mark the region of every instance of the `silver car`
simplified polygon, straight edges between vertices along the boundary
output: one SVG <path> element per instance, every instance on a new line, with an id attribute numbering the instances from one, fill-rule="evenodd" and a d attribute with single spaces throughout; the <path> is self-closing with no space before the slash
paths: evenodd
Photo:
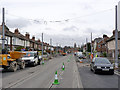
<path id="1" fill-rule="evenodd" d="M 92 62 L 90 64 L 90 70 L 94 72 L 94 73 L 103 72 L 107 72 L 111 74 L 114 74 L 114 68 L 112 63 L 111 65 L 111 62 L 106 58 L 98 57 L 94 57 L 96 58 L 93 58 Z"/>

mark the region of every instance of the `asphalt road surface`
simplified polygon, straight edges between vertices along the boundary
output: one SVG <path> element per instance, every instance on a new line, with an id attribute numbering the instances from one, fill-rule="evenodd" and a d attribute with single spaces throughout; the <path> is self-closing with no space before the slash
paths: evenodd
<path id="1" fill-rule="evenodd" d="M 118 78 L 120 78 L 120 77 L 115 74 L 114 75 L 110 75 L 106 73 L 102 73 L 101 75 L 101 73 L 95 74 L 91 71 L 90 72 L 90 67 L 88 62 L 91 60 L 87 60 L 85 59 L 84 58 L 83 63 L 81 63 L 77 62 L 78 68 L 82 83 L 84 89 L 85 88 L 106 88 L 117 89 L 118 90 L 117 87 L 118 89 L 118 84 L 120 84 Z"/>
<path id="2" fill-rule="evenodd" d="M 18 70 L 15 72 L 8 72 L 4 71 L 3 74 L 1 71 L 0 74 L 2 74 L 2 88 L 52 88 L 56 87 L 61 88 L 61 87 L 66 88 L 82 88 L 81 80 L 79 74 L 77 66 L 75 61 L 73 55 L 68 55 L 66 56 L 59 56 L 55 58 L 51 59 L 47 61 L 46 61 L 44 65 L 39 65 L 35 67 L 27 67 L 26 69 L 22 70 Z M 58 78 L 60 83 L 61 84 L 56 86 L 52 84 L 54 81 L 55 77 L 55 73 L 56 69 L 58 72 Z M 61 66 L 62 68 L 63 61 L 65 65 L 65 71 L 62 71 Z"/>

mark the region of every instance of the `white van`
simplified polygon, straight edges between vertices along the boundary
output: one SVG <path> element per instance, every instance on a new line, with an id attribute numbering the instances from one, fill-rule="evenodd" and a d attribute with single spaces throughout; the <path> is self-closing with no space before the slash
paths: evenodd
<path id="1" fill-rule="evenodd" d="M 40 66 L 40 61 L 37 51 L 25 51 L 26 54 L 23 58 L 22 56 L 22 60 L 24 60 L 26 65 L 30 65 L 35 66 L 39 64 Z"/>

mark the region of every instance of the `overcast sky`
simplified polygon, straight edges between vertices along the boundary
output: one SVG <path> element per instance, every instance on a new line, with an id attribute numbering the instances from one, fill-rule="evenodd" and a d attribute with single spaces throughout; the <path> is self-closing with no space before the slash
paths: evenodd
<path id="1" fill-rule="evenodd" d="M 115 20 L 115 5 L 117 5 L 119 1 L 120 0 L 0 0 L 0 22 L 1 24 L 2 14 L 2 7 L 5 7 L 5 22 L 6 24 L 10 29 L 13 33 L 15 28 L 18 28 L 23 35 L 27 32 L 29 32 L 32 38 L 33 34 L 37 39 L 41 39 L 41 34 L 43 31 L 44 35 L 44 41 L 48 43 L 50 42 L 50 38 L 52 38 L 53 44 L 54 45 L 58 44 L 59 45 L 63 46 L 68 45 L 73 46 L 75 42 L 77 45 L 81 45 L 83 42 L 84 44 L 87 37 L 89 42 L 90 40 L 90 33 L 93 32 L 93 39 L 96 37 L 102 37 L 103 34 L 108 34 L 106 35 L 111 36 L 115 26 L 114 22 Z"/>

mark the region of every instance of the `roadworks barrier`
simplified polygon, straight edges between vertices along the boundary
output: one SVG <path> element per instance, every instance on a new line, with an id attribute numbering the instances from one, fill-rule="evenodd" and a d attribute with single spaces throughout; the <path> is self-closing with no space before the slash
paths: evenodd
<path id="1" fill-rule="evenodd" d="M 60 84 L 58 80 L 57 71 L 55 73 L 55 79 L 53 83 L 53 85 L 59 85 Z"/>

